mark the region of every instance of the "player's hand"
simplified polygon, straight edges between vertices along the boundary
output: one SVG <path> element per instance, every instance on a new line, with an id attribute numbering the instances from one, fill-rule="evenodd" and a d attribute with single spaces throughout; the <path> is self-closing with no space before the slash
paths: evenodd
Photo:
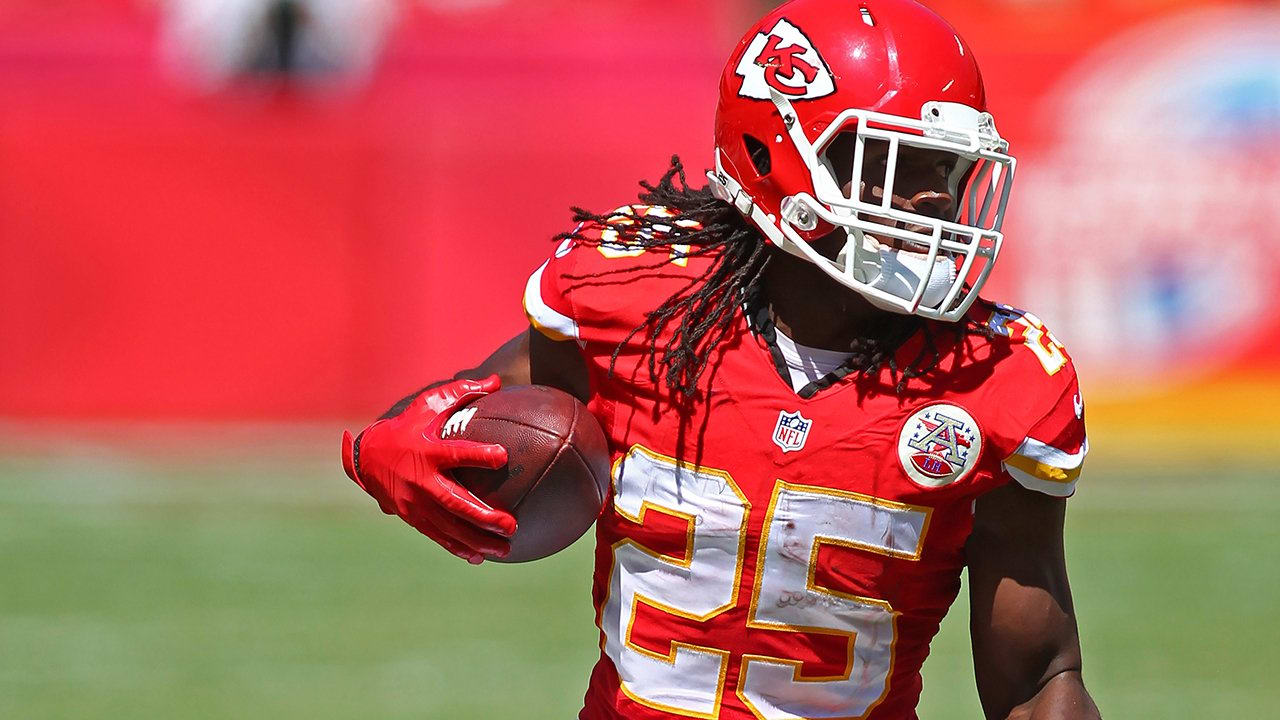
<path id="1" fill-rule="evenodd" d="M 496 469 L 507 463 L 507 452 L 501 445 L 440 439 L 440 429 L 456 408 L 475 398 L 498 390 L 501 382 L 496 374 L 482 380 L 457 380 L 422 393 L 398 416 L 377 421 L 354 438 L 345 430 L 342 442 L 342 462 L 347 475 L 377 501 L 383 512 L 397 516 L 457 556 L 477 565 L 486 556 L 504 557 L 510 549 L 508 539 L 517 529 L 513 515 L 488 506 L 455 481 L 446 470 L 462 466 Z"/>

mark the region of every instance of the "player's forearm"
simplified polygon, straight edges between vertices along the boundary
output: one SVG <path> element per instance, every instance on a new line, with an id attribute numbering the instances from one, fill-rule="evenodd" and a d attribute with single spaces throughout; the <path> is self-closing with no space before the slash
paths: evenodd
<path id="1" fill-rule="evenodd" d="M 450 379 L 436 381 L 399 400 L 377 419 L 386 419 L 394 417 L 403 412 L 414 399 L 426 392 L 458 379 L 477 379 L 485 375 L 478 369 L 461 370 Z"/>
<path id="2" fill-rule="evenodd" d="M 452 378 L 434 382 L 401 399 L 378 419 L 386 419 L 397 416 L 404 411 L 415 398 L 452 380 L 485 378 L 490 375 L 498 375 L 504 386 L 530 383 L 530 354 L 527 330 L 506 342 L 476 367 L 461 370 L 455 373 Z"/>
<path id="3" fill-rule="evenodd" d="M 1007 720 L 1092 720 L 1101 718 L 1099 710 L 1084 686 L 1080 672 L 1076 669 L 1057 674 L 1044 684 L 1031 700 L 1016 707 L 1006 715 L 1002 716 Z"/>

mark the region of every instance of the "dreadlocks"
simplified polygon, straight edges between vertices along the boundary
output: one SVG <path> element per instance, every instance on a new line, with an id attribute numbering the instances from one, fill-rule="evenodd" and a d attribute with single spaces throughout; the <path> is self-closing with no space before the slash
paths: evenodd
<path id="1" fill-rule="evenodd" d="M 670 248 L 686 257 L 709 256 L 712 264 L 702 276 L 694 278 L 647 314 L 643 323 L 633 329 L 612 353 L 611 371 L 625 345 L 638 334 L 644 333 L 648 374 L 655 383 L 661 378 L 678 404 L 694 400 L 697 387 L 716 346 L 731 333 L 739 308 L 761 297 L 764 273 L 773 256 L 763 236 L 731 205 L 714 197 L 708 187 L 690 188 L 680 158 L 672 156 L 669 167 L 656 184 L 641 180 L 639 199 L 642 205 L 667 208 L 673 215 L 650 215 L 627 208 L 600 215 L 578 207 L 572 208 L 577 229 L 558 235 L 556 239 L 598 244 L 602 241 L 582 234 L 587 227 L 609 228 L 619 232 L 618 242 L 634 248 Z M 853 354 L 849 367 L 864 377 L 887 365 L 900 394 L 909 380 L 931 371 L 942 359 L 935 342 L 935 324 L 917 316 L 886 314 L 848 349 Z M 916 359 L 900 369 L 894 356 L 899 347 L 918 330 L 923 331 L 925 341 Z M 986 331 L 985 327 L 964 323 L 944 324 L 960 335 Z M 665 347 L 659 347 L 659 339 L 675 324 Z"/>

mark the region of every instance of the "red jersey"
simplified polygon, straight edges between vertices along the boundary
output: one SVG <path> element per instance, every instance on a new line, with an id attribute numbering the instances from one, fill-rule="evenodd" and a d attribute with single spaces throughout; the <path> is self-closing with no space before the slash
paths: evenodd
<path id="1" fill-rule="evenodd" d="M 580 719 L 654 718 L 914 718 L 928 645 L 958 591 L 975 498 L 1011 480 L 1056 496 L 1071 495 L 1086 448 L 1080 397 L 1074 370 L 1063 348 L 1033 315 L 985 303 L 971 315 L 990 327 L 994 336 L 938 341 L 942 358 L 935 369 L 897 392 L 888 371 L 867 379 L 839 371 L 796 392 L 779 370 L 768 313 L 743 311 L 702 377 L 700 402 L 686 422 L 685 465 L 676 464 L 679 419 L 646 369 L 644 332 L 629 335 L 653 308 L 707 270 L 709 259 L 684 257 L 678 247 L 646 250 L 617 244 L 606 229 L 605 243 L 567 241 L 530 279 L 524 303 L 532 324 L 553 338 L 578 342 L 590 375 L 590 408 L 607 433 L 613 456 L 612 492 L 597 526 L 593 593 L 603 653 L 592 674 Z M 899 349 L 899 367 L 906 367 L 922 350 L 923 333 Z"/>

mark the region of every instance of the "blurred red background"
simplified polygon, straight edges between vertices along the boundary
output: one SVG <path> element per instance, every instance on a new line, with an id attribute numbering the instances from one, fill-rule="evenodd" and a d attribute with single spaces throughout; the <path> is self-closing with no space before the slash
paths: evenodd
<path id="1" fill-rule="evenodd" d="M 295 419 L 371 415 L 406 391 L 477 360 L 524 325 L 519 300 L 524 281 L 568 222 L 570 204 L 605 210 L 632 200 L 640 178 L 655 179 L 678 152 L 696 176 L 709 163 L 716 83 L 723 59 L 761 6 L 742 2 L 560 2 L 417 3 L 402 5 L 367 83 L 320 89 L 259 76 L 211 88 L 186 83 L 162 61 L 163 22 L 157 3 L 11 0 L 0 9 L 0 416 L 23 418 Z M 997 122 L 1021 161 L 1007 248 L 988 295 L 1036 310 L 1074 350 L 1089 387 L 1103 400 L 1123 400 L 1134 387 L 1218 387 L 1234 378 L 1280 378 L 1280 320 L 1261 311 L 1275 298 L 1279 243 L 1273 220 L 1242 200 L 1243 269 L 1229 252 L 1207 276 L 1185 253 L 1214 253 L 1216 229 L 1170 233 L 1161 199 L 1186 204 L 1149 187 L 1151 178 L 1125 158 L 1146 111 L 1122 106 L 1134 73 L 1161 98 L 1226 86 L 1202 64 L 1184 73 L 1175 61 L 1196 31 L 1225 48 L 1241 23 L 1271 31 L 1276 17 L 1273 4 L 1063 0 L 1033 2 L 936 0 L 932 4 L 954 23 L 980 56 Z M 1214 166 L 1277 190 L 1274 89 L 1263 87 L 1262 130 L 1231 128 L 1234 151 Z M 1151 144 L 1177 164 L 1201 135 L 1192 127 Z M 1102 206 L 1072 193 L 1101 186 L 1119 196 L 1140 184 L 1142 200 Z M 1155 275 L 1139 274 L 1118 245 L 1157 259 Z M 1126 114 L 1133 126 L 1099 125 L 1087 107 L 1106 118 Z M 1207 205 L 1187 222 L 1197 226 L 1216 219 Z M 1180 77 L 1209 77 L 1178 91 Z M 1170 60 L 1142 69 L 1154 54 Z"/>

